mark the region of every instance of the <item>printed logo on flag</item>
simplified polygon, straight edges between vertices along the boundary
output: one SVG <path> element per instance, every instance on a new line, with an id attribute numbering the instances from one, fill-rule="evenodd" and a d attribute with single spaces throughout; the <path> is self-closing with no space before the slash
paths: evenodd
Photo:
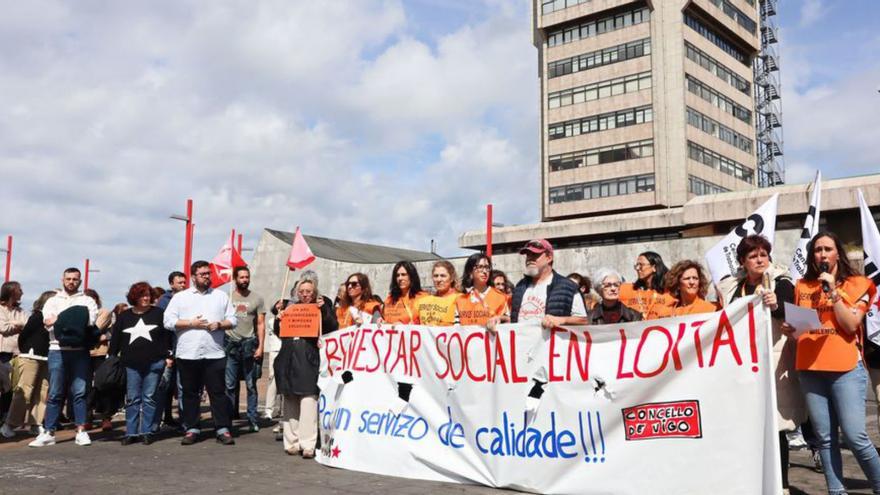
<path id="1" fill-rule="evenodd" d="M 662 402 L 641 404 L 622 410 L 625 429 L 625 440 L 631 441 L 661 438 L 702 438 L 701 419 L 699 401 L 695 400 L 682 400 L 684 401 Z"/>

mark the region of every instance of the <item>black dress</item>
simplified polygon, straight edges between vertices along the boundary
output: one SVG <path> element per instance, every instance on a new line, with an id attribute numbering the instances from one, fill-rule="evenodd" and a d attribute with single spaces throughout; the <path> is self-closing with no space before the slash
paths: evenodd
<path id="1" fill-rule="evenodd" d="M 281 338 L 282 346 L 274 362 L 274 373 L 277 390 L 281 395 L 297 395 L 302 396 L 319 394 L 317 383 L 320 361 L 320 353 L 318 347 L 318 338 Z M 334 312 L 333 303 L 327 297 L 321 296 L 324 302 L 321 307 L 322 323 L 322 333 L 327 333 L 337 330 L 338 326 Z M 277 326 L 280 320 L 276 319 L 276 335 L 278 335 Z"/>

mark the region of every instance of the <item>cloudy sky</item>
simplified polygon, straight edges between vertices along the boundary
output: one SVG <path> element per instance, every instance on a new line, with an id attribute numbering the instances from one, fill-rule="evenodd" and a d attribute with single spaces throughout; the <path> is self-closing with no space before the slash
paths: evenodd
<path id="1" fill-rule="evenodd" d="M 25 2 L 0 0 L 0 195 L 0 235 L 15 235 L 13 277 L 23 282 L 28 302 L 37 292 L 57 285 L 62 270 L 90 258 L 96 270 L 91 283 L 110 303 L 120 300 L 129 283 L 142 279 L 163 285 L 166 273 L 182 264 L 183 224 L 167 217 L 183 213 L 186 198 L 195 199 L 195 258 L 212 258 L 232 228 L 244 233 L 246 246 L 254 247 L 264 227 L 292 230 L 298 224 L 309 234 L 427 250 L 433 237 L 441 254 L 456 254 L 459 233 L 483 225 L 485 203 L 495 203 L 497 221 L 507 224 L 535 222 L 539 217 L 536 49 L 531 45 L 529 8 L 526 0 L 181 1 L 123 2 L 33 0 Z M 877 172 L 876 143 L 880 142 L 880 4 L 873 0 L 785 0 L 780 3 L 784 124 L 789 183 L 809 181 L 817 167 L 829 178 Z"/>

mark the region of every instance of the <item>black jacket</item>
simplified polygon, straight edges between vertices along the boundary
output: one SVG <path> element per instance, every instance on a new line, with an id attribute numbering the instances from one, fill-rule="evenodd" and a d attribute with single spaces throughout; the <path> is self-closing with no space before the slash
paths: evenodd
<path id="1" fill-rule="evenodd" d="M 274 362 L 274 374 L 278 392 L 284 395 L 317 395 L 319 391 L 317 383 L 320 361 L 320 355 L 317 338 L 281 338 L 282 346 Z M 325 296 L 321 296 L 324 302 L 321 307 L 322 323 L 322 333 L 327 333 L 337 330 L 338 326 L 332 301 Z M 280 333 L 276 328 L 276 336 Z"/>
<path id="2" fill-rule="evenodd" d="M 44 325 L 42 311 L 38 310 L 32 313 L 18 337 L 18 345 L 19 349 L 22 354 L 33 354 L 37 356 L 44 357 L 48 357 L 49 341 L 49 334 Z"/>
<path id="3" fill-rule="evenodd" d="M 640 313 L 624 305 L 618 301 L 617 305 L 619 306 L 620 318 L 616 323 L 636 322 L 642 320 L 642 317 Z M 603 303 L 598 303 L 588 314 L 589 325 L 602 325 L 608 323 L 605 319 Z"/>
<path id="4" fill-rule="evenodd" d="M 552 273 L 552 278 L 551 282 L 547 288 L 547 293 L 545 314 L 554 316 L 565 317 L 571 316 L 571 308 L 575 295 L 580 296 L 578 285 L 572 281 L 560 275 L 554 270 Z M 511 321 L 515 324 L 518 320 L 519 312 L 523 298 L 527 289 L 532 282 L 532 277 L 525 277 L 517 283 L 514 289 L 511 307 Z"/>

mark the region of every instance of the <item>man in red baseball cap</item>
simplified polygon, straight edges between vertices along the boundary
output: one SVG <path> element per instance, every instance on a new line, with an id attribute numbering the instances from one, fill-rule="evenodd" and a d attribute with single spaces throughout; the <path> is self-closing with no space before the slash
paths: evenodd
<path id="1" fill-rule="evenodd" d="M 525 256 L 524 265 L 524 278 L 514 287 L 511 309 L 511 318 L 512 322 L 535 320 L 540 320 L 545 328 L 566 325 L 581 325 L 587 323 L 587 315 L 583 300 L 575 283 L 557 273 L 553 268 L 554 251 L 552 245 L 545 239 L 532 239 L 518 252 Z"/>

